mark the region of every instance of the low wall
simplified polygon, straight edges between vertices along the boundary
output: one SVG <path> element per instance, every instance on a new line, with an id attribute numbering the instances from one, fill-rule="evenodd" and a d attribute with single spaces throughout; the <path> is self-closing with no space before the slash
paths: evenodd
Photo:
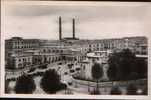
<path id="1" fill-rule="evenodd" d="M 98 83 L 99 87 L 111 87 L 116 85 L 119 86 L 127 86 L 127 85 L 132 83 L 136 85 L 140 85 L 147 84 L 147 79 L 137 79 L 139 80 L 135 80 L 123 81 L 116 81 L 104 82 L 100 82 Z M 76 85 L 79 85 L 77 84 L 87 86 L 89 85 L 91 87 L 95 87 L 96 86 L 96 82 L 92 82 L 83 80 L 79 80 L 74 78 L 72 78 L 73 83 Z"/>

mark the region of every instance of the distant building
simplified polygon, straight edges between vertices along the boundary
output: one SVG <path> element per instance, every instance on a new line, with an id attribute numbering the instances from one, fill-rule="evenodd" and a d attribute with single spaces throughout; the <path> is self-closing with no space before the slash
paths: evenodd
<path id="1" fill-rule="evenodd" d="M 116 39 L 112 39 L 92 40 L 72 40 L 72 43 L 71 40 L 62 41 L 56 40 L 50 41 L 52 40 L 41 40 L 35 39 L 29 40 L 31 39 L 24 39 L 17 37 L 5 41 L 6 43 L 5 52 L 6 56 L 6 60 L 7 66 L 13 67 L 11 66 L 13 66 L 16 68 L 21 68 L 26 66 L 27 65 L 45 63 L 50 63 L 62 60 L 79 61 L 79 62 L 83 60 L 88 52 L 101 51 L 107 50 L 116 51 L 120 51 L 127 48 L 131 50 L 133 52 L 139 55 L 147 55 L 148 50 L 147 47 L 147 38 L 145 37 L 132 37 Z M 31 62 L 26 62 L 29 60 L 25 60 L 25 61 L 22 59 L 33 59 L 28 61 L 30 61 Z M 15 65 L 14 63 L 15 61 Z"/>
<path id="2" fill-rule="evenodd" d="M 48 63 L 52 63 L 58 61 L 64 60 L 71 61 L 75 61 L 79 62 L 86 58 L 86 54 L 90 52 L 99 51 L 103 51 L 107 50 L 114 51 L 120 51 L 127 48 L 131 50 L 133 52 L 140 55 L 147 55 L 148 50 L 147 38 L 145 37 L 129 37 L 113 39 L 109 39 L 91 40 L 81 40 L 75 36 L 75 19 L 71 20 L 73 21 L 73 33 L 72 31 L 73 37 L 70 37 L 62 38 L 62 26 L 61 17 L 59 17 L 59 40 L 50 40 L 30 39 L 24 39 L 20 37 L 13 37 L 10 39 L 5 40 L 5 59 L 6 67 L 9 68 L 23 68 L 27 66 L 32 66 L 38 64 Z"/>
<path id="3" fill-rule="evenodd" d="M 23 39 L 20 37 L 14 37 L 5 41 L 5 46 L 7 50 L 16 51 L 22 50 L 37 49 L 39 46 L 39 40 L 37 39 Z"/>
<path id="4" fill-rule="evenodd" d="M 32 57 L 34 57 L 30 54 L 26 54 L 28 53 L 24 54 L 26 53 L 18 54 L 14 53 L 16 54 L 12 54 L 8 59 L 8 65 L 10 69 L 21 68 L 23 68 L 32 66 L 33 60 L 32 62 Z"/>

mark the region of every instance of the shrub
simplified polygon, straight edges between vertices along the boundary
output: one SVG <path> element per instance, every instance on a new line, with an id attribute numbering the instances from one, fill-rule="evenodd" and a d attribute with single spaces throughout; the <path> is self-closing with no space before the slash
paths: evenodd
<path id="1" fill-rule="evenodd" d="M 36 87 L 33 79 L 31 76 L 23 75 L 21 77 L 20 76 L 16 82 L 15 91 L 15 92 L 21 94 L 30 94 L 34 91 Z"/>

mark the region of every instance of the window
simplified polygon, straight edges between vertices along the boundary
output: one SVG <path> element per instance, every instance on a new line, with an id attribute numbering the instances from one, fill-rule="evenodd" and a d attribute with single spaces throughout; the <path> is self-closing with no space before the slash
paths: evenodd
<path id="1" fill-rule="evenodd" d="M 22 67 L 22 64 L 18 64 L 18 67 Z"/>
<path id="2" fill-rule="evenodd" d="M 22 59 L 18 59 L 19 63 L 21 60 Z"/>
<path id="3" fill-rule="evenodd" d="M 44 48 L 43 52 L 45 53 L 46 51 Z"/>

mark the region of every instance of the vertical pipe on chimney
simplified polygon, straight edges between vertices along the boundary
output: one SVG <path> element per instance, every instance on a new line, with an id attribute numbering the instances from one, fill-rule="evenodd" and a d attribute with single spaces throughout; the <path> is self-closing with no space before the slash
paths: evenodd
<path id="1" fill-rule="evenodd" d="M 62 40 L 62 23 L 61 16 L 59 16 L 59 40 Z"/>
<path id="2" fill-rule="evenodd" d="M 72 22 L 73 20 L 73 39 L 75 39 L 75 19 L 73 18 Z"/>

